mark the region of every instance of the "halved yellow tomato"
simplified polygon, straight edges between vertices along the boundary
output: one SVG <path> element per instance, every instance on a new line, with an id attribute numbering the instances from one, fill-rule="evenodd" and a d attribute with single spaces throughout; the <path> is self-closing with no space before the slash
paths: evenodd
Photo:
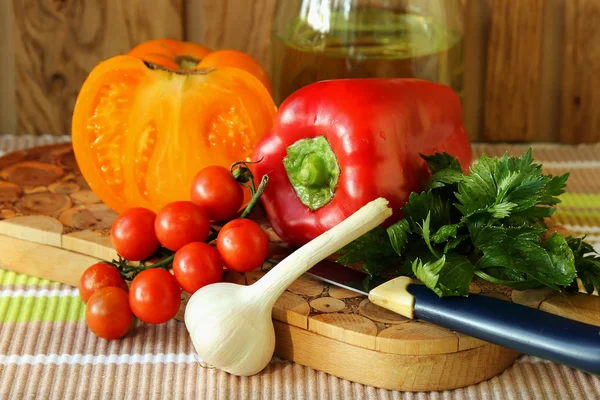
<path id="1" fill-rule="evenodd" d="M 253 75 L 241 69 L 229 67 L 176 71 L 152 64 L 132 56 L 117 56 L 103 62 L 94 68 L 83 85 L 77 99 L 73 116 L 72 137 L 75 155 L 82 174 L 94 192 L 109 206 L 118 212 L 137 205 L 157 210 L 168 202 L 189 199 L 192 179 L 199 170 L 210 165 L 230 166 L 233 162 L 249 159 L 256 144 L 271 128 L 276 110 L 273 100 L 264 85 Z"/>
<path id="2" fill-rule="evenodd" d="M 166 67 L 173 70 L 177 70 L 194 69 L 205 56 L 211 52 L 210 49 L 194 42 L 188 42 L 171 39 L 153 39 L 139 44 L 132 48 L 127 54 L 160 66 Z"/>
<path id="3" fill-rule="evenodd" d="M 199 44 L 192 42 L 188 42 L 171 39 L 154 39 L 141 43 L 130 50 L 128 54 L 136 57 L 148 62 L 175 70 L 204 69 L 215 67 L 233 67 L 247 71 L 259 79 L 271 94 L 272 90 L 270 80 L 267 73 L 260 63 L 254 58 L 248 54 L 238 50 L 228 49 L 212 50 Z"/>

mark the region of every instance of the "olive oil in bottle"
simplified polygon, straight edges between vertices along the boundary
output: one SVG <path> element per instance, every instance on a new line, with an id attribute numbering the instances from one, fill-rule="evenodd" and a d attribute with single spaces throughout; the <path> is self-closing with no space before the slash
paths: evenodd
<path id="1" fill-rule="evenodd" d="M 273 36 L 273 54 L 271 76 L 273 81 L 275 101 L 279 104 L 294 91 L 316 81 L 341 78 L 392 77 L 413 77 L 441 83 L 450 86 L 462 97 L 463 87 L 463 37 L 461 31 L 450 29 L 446 22 L 406 10 L 400 11 L 366 7 L 347 11 L 331 11 L 323 18 L 297 17 L 287 22 L 282 29 L 275 29 Z"/>

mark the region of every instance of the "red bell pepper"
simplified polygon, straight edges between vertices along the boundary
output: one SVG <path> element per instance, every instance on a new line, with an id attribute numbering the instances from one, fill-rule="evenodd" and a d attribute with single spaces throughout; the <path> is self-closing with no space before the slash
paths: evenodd
<path id="1" fill-rule="evenodd" d="M 284 101 L 277 114 L 272 132 L 262 139 L 254 151 L 253 158 L 261 161 L 253 166 L 256 176 L 269 175 L 269 183 L 261 198 L 269 220 L 275 231 L 283 240 L 294 245 L 302 245 L 336 225 L 373 199 L 383 197 L 389 200 L 395 214 L 385 223 L 391 223 L 401 218 L 400 209 L 413 191 L 419 192 L 428 176 L 428 170 L 419 153 L 428 154 L 445 151 L 457 157 L 463 167 L 469 166 L 472 160 L 471 146 L 462 124 L 462 112 L 459 98 L 450 88 L 436 83 L 412 79 L 351 79 L 318 82 L 300 89 Z"/>

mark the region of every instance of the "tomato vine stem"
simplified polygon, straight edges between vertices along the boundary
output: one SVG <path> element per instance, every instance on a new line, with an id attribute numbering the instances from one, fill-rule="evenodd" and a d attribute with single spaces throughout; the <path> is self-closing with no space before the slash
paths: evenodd
<path id="1" fill-rule="evenodd" d="M 257 203 L 265 189 L 267 185 L 269 180 L 268 175 L 264 175 L 262 178 L 257 190 L 255 190 L 250 201 L 242 213 L 240 218 L 246 218 L 251 212 Z"/>
<path id="2" fill-rule="evenodd" d="M 255 162 L 247 161 L 249 162 L 242 161 L 232 164 L 230 170 L 232 175 L 240 185 L 250 190 L 252 195 L 251 199 L 241 214 L 239 218 L 246 218 L 252 211 L 258 202 L 268 183 L 269 179 L 268 175 L 263 175 L 257 188 L 255 185 L 254 177 L 248 165 L 249 164 L 260 162 L 260 160 Z M 132 265 L 128 260 L 123 258 L 119 255 L 118 261 L 114 259 L 107 263 L 115 266 L 126 280 L 133 280 L 137 274 L 147 269 L 154 268 L 160 268 L 168 270 L 174 259 L 176 253 L 161 246 L 154 255 L 148 259 L 156 258 L 158 256 L 164 257 L 161 260 L 151 264 L 147 264 L 148 260 L 140 261 L 139 265 Z M 205 241 L 206 243 L 210 243 L 216 239 L 218 235 L 218 231 L 211 227 L 210 233 Z"/>
<path id="3" fill-rule="evenodd" d="M 246 218 L 251 212 L 256 205 L 260 197 L 264 191 L 269 180 L 269 178 L 266 174 L 262 176 L 259 186 L 256 188 L 253 174 L 247 164 L 254 164 L 259 163 L 263 159 L 256 161 L 241 161 L 233 163 L 230 169 L 232 175 L 240 185 L 250 190 L 252 197 L 248 204 L 245 208 L 240 217 L 241 218 Z"/>

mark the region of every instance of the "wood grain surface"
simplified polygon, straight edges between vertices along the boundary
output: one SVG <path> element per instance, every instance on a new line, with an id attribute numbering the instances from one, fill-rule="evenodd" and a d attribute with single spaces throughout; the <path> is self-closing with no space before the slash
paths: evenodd
<path id="1" fill-rule="evenodd" d="M 562 86 L 562 75 L 564 51 L 564 14 L 565 0 L 544 0 L 542 28 L 542 37 L 540 58 L 539 85 L 535 94 L 539 98 L 537 118 L 537 132 L 535 140 L 539 141 L 543 140 L 551 142 L 561 141 L 566 142 L 566 140 L 560 137 Z"/>
<path id="2" fill-rule="evenodd" d="M 315 280 L 303 275 L 290 285 L 274 305 L 273 312 L 277 335 L 277 355 L 343 378 L 374 386 L 404 390 L 438 390 L 454 388 L 476 383 L 500 373 L 519 355 L 515 352 L 423 321 L 412 320 L 376 306 L 365 296 Z M 117 258 L 107 233 L 117 215 L 92 193 L 78 170 L 70 144 L 61 144 L 19 151 L 0 157 L 0 266 L 9 270 L 77 286 L 80 276 L 88 266 L 98 261 Z M 490 296 L 600 326 L 600 297 L 580 294 L 561 294 L 548 289 L 519 291 L 477 280 L 470 285 L 470 292 Z M 292 251 L 274 233 L 260 212 L 252 214 L 270 238 L 270 259 L 280 259 Z M 261 269 L 242 274 L 225 270 L 224 281 L 249 285 L 260 279 L 273 264 L 267 261 Z M 176 318 L 181 321 L 189 295 L 184 293 L 181 309 Z"/>
<path id="3" fill-rule="evenodd" d="M 564 63 L 561 136 L 564 142 L 572 143 L 587 142 L 600 142 L 600 2 L 596 0 L 568 0 L 565 5 L 565 46 Z"/>
<path id="4" fill-rule="evenodd" d="M 182 38 L 216 48 L 233 48 L 245 51 L 257 58 L 267 69 L 271 68 L 271 21 L 276 0 L 130 0 L 123 2 L 116 0 L 7 0 L 0 3 L 0 26 L 4 39 L 0 47 L 0 133 L 39 134 L 69 134 L 71 113 L 77 92 L 87 73 L 100 61 L 125 51 L 143 40 L 162 37 Z M 600 52 L 598 23 L 600 3 L 595 0 L 465 0 L 465 92 L 464 105 L 465 127 L 473 141 L 558 141 L 567 143 L 600 142 Z"/>
<path id="5" fill-rule="evenodd" d="M 16 121 L 16 109 L 15 98 L 16 94 L 15 73 L 15 64 L 13 34 L 13 23 L 12 2 L 11 0 L 0 1 L 0 34 L 2 38 L 0 42 L 0 134 L 8 134 L 17 132 Z"/>
<path id="6" fill-rule="evenodd" d="M 469 385 L 491 377 L 501 372 L 513 362 L 518 353 L 420 321 L 412 321 L 392 313 L 382 321 L 381 316 L 389 312 L 374 305 L 364 296 L 347 297 L 342 300 L 331 297 L 329 291 L 336 288 L 314 281 L 307 285 L 293 285 L 276 301 L 273 310 L 277 341 L 276 355 L 331 374 L 365 384 L 392 389 L 413 391 L 420 390 L 444 390 Z M 78 278 L 87 266 L 100 261 L 95 258 L 49 245 L 41 244 L 0 234 L 0 266 L 16 272 L 77 286 Z M 266 272 L 258 271 L 242 274 L 227 270 L 223 280 L 239 284 L 252 284 Z M 182 306 L 175 319 L 182 320 L 189 295 L 183 293 Z M 305 286 L 313 288 L 310 296 L 303 294 Z M 326 303 L 337 305 L 332 309 L 322 308 Z M 378 373 L 357 374 L 362 369 Z M 302 276 L 296 283 L 310 279 Z"/>
<path id="7" fill-rule="evenodd" d="M 179 39 L 183 37 L 183 0 L 94 0 L 84 1 L 70 0 L 56 1 L 34 0 L 13 0 L 14 45 L 15 51 L 17 133 L 62 135 L 70 132 L 71 115 L 78 91 L 85 78 L 94 66 L 103 60 L 126 52 L 135 45 L 145 40 L 166 37 Z"/>
<path id="8" fill-rule="evenodd" d="M 488 3 L 491 17 L 487 61 L 487 72 L 485 98 L 485 113 L 483 137 L 487 140 L 498 139 L 498 133 L 502 132 L 502 139 L 512 141 L 527 141 L 538 138 L 547 139 L 539 129 L 537 114 L 539 109 L 539 97 L 535 95 L 540 84 L 540 59 L 542 39 L 542 21 L 544 0 L 513 1 L 509 0 L 493 0 Z"/>
<path id="9" fill-rule="evenodd" d="M 186 32 L 188 40 L 199 42 L 212 49 L 231 48 L 247 52 L 256 58 L 267 70 L 270 65 L 270 45 L 271 21 L 276 0 L 187 0 L 186 15 Z"/>
<path id="10" fill-rule="evenodd" d="M 490 378 L 504 371 L 517 357 L 519 353 L 493 345 L 482 346 L 455 353 L 450 353 L 422 356 L 413 356 L 374 350 L 347 344 L 324 335 L 318 335 L 303 329 L 274 321 L 276 340 L 275 354 L 281 358 L 292 359 L 299 363 L 321 371 L 325 371 L 341 378 L 357 382 L 364 382 L 374 386 L 393 390 L 418 391 L 440 390 L 461 387 L 477 383 Z"/>
<path id="11" fill-rule="evenodd" d="M 485 85 L 487 60 L 485 56 L 488 44 L 490 19 L 489 14 L 489 1 L 467 1 L 465 9 L 464 63 L 464 89 L 463 110 L 465 129 L 471 140 L 477 140 L 483 130 L 483 120 L 485 108 Z"/>
<path id="12" fill-rule="evenodd" d="M 383 388 L 411 391 L 452 389 L 476 383 L 499 374 L 519 356 L 517 352 L 461 335 L 425 322 L 402 319 L 383 323 L 369 319 L 371 313 L 376 316 L 386 311 L 371 304 L 373 310 L 364 315 L 358 313 L 356 304 L 370 302 L 363 296 L 340 300 L 329 297 L 330 285 L 319 283 L 320 293 L 308 296 L 293 292 L 291 286 L 276 302 L 273 309 L 273 316 L 276 335 L 276 346 L 275 355 L 352 381 Z M 0 265 L 14 271 L 76 286 L 78 282 L 78 277 L 86 267 L 98 261 L 94 258 L 55 247 L 0 235 Z M 264 272 L 258 271 L 242 274 L 226 270 L 224 281 L 247 285 L 256 281 Z M 308 305 L 317 302 L 324 303 L 330 301 L 344 304 L 334 310 L 322 310 Z M 176 318 L 182 320 L 189 295 L 183 293 L 182 307 Z"/>

